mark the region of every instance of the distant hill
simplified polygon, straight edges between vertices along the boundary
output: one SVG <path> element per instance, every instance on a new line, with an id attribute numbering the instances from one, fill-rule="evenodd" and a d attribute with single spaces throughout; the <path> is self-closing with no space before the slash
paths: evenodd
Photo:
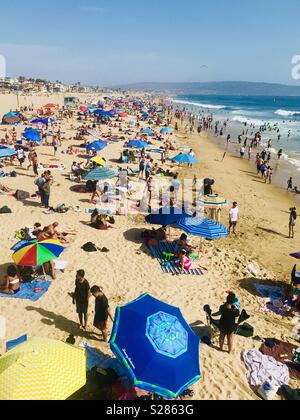
<path id="1" fill-rule="evenodd" d="M 244 82 L 214 82 L 202 83 L 198 82 L 194 83 L 152 83 L 140 83 L 125 85 L 113 86 L 114 89 L 141 91 L 158 92 L 173 94 L 218 95 L 231 96 L 300 96 L 300 86 L 296 86 L 266 83 Z"/>

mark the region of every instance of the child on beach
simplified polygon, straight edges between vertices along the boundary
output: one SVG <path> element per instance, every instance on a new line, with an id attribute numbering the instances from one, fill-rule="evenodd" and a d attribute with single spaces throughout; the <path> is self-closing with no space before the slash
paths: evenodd
<path id="1" fill-rule="evenodd" d="M 88 319 L 88 308 L 90 293 L 90 286 L 88 282 L 85 278 L 85 270 L 79 270 L 76 275 L 75 287 L 75 291 L 73 295 L 73 304 L 76 304 L 76 310 L 79 318 L 80 326 L 83 330 L 86 330 Z"/>

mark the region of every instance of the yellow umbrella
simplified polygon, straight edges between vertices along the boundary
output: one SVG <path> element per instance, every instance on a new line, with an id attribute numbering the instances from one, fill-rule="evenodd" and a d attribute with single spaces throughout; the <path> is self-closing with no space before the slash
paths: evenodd
<path id="1" fill-rule="evenodd" d="M 0 400 L 65 400 L 75 393 L 86 384 L 86 355 L 85 350 L 68 345 L 62 342 L 48 339 L 38 338 L 34 338 L 18 346 L 0 358 Z"/>
<path id="2" fill-rule="evenodd" d="M 106 166 L 106 162 L 101 158 L 99 157 L 95 157 L 90 160 L 100 166 L 104 166 L 102 167 Z"/>

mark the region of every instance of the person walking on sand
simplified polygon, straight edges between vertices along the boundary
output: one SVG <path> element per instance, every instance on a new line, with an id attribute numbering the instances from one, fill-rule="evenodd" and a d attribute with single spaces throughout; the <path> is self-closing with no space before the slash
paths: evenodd
<path id="1" fill-rule="evenodd" d="M 95 310 L 94 327 L 100 330 L 103 336 L 104 342 L 108 343 L 108 317 L 114 322 L 113 316 L 110 311 L 109 303 L 107 298 L 103 292 L 103 289 L 97 286 L 93 286 L 91 290 L 91 294 L 95 297 Z"/>
<path id="2" fill-rule="evenodd" d="M 231 234 L 231 229 L 233 230 L 233 234 L 236 235 L 236 229 L 238 222 L 239 212 L 238 203 L 234 201 L 233 206 L 230 210 L 229 215 L 229 234 Z"/>
<path id="3" fill-rule="evenodd" d="M 90 293 L 90 287 L 88 282 L 85 278 L 85 270 L 79 270 L 76 275 L 75 286 L 75 291 L 73 295 L 73 304 L 76 305 L 76 310 L 79 318 L 80 326 L 83 330 L 86 330 L 88 319 L 88 308 Z"/>
<path id="4" fill-rule="evenodd" d="M 240 315 L 240 311 L 236 308 L 235 303 L 237 301 L 235 293 L 230 293 L 227 298 L 226 303 L 220 307 L 219 311 L 221 315 L 220 325 L 219 326 L 221 334 L 220 335 L 220 350 L 223 351 L 226 336 L 227 337 L 228 349 L 229 354 L 231 354 L 233 350 L 234 340 L 234 334 L 236 330 L 236 320 Z"/>
<path id="5" fill-rule="evenodd" d="M 289 190 L 293 191 L 293 179 L 291 176 L 287 183 L 288 187 L 287 185 L 287 191 L 291 191 Z"/>
<path id="6" fill-rule="evenodd" d="M 290 209 L 289 227 L 289 237 L 290 239 L 294 239 L 295 234 L 294 230 L 296 225 L 297 217 L 297 210 L 295 207 Z"/>

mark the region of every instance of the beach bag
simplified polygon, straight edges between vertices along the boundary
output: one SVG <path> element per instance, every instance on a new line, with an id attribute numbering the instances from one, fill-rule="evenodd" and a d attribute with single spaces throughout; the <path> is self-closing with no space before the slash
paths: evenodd
<path id="1" fill-rule="evenodd" d="M 2 207 L 0 210 L 0 214 L 11 214 L 12 212 L 12 210 L 6 206 Z"/>
<path id="2" fill-rule="evenodd" d="M 237 335 L 247 338 L 253 337 L 254 335 L 254 329 L 250 324 L 246 323 L 243 324 L 238 326 L 236 334 Z"/>
<path id="3" fill-rule="evenodd" d="M 27 199 L 31 196 L 30 195 L 28 192 L 21 190 L 17 190 L 16 195 L 15 195 L 17 200 L 22 201 Z"/>
<path id="4" fill-rule="evenodd" d="M 13 170 L 10 174 L 10 177 L 16 178 L 17 177 L 17 173 L 14 171 Z"/>
<path id="5" fill-rule="evenodd" d="M 264 400 L 271 401 L 274 399 L 280 387 L 278 386 L 277 382 L 274 381 L 273 378 L 268 379 L 270 380 L 264 382 L 258 389 L 258 393 Z"/>
<path id="6" fill-rule="evenodd" d="M 89 242 L 85 244 L 82 247 L 82 249 L 86 252 L 97 252 L 98 250 L 94 243 Z"/>

